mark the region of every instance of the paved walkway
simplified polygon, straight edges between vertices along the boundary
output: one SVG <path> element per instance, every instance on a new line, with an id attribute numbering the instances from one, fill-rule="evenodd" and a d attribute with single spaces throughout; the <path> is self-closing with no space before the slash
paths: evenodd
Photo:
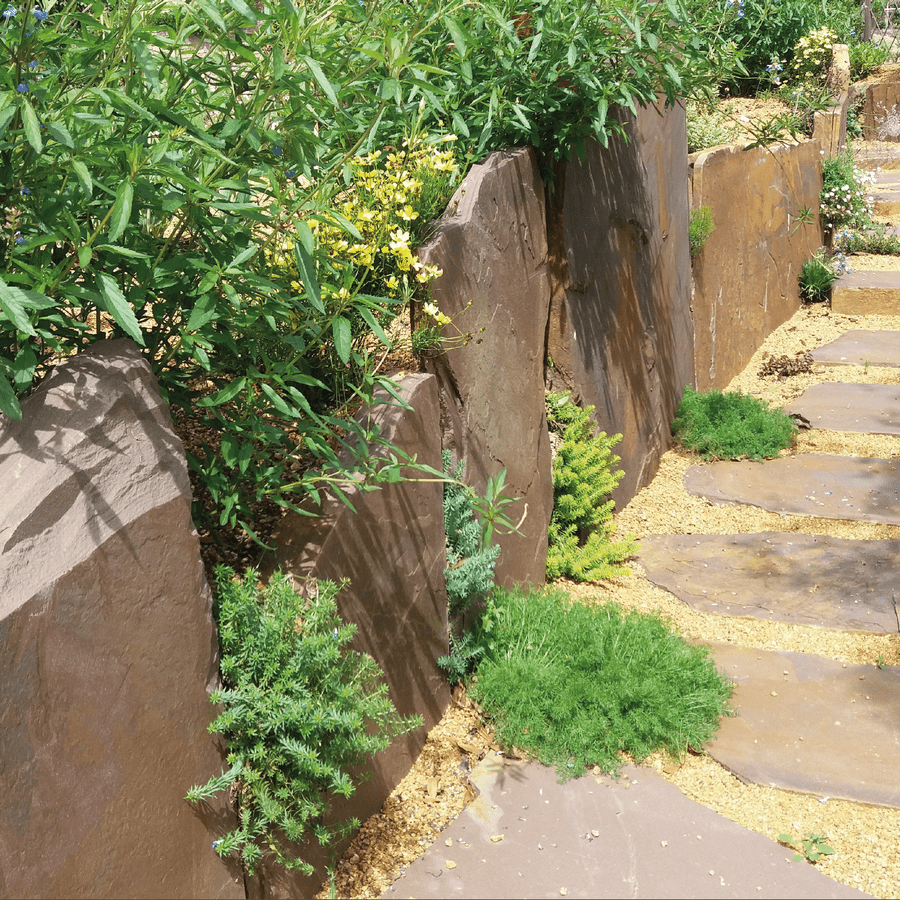
<path id="1" fill-rule="evenodd" d="M 482 761 L 471 778 L 481 794 L 384 895 L 390 897 L 839 897 L 868 896 L 829 879 L 809 864 L 791 862 L 792 852 L 690 800 L 650 768 L 627 767 L 621 781 L 589 776 L 559 785 L 554 770 L 497 756 Z M 735 717 L 723 719 L 715 740 L 708 745 L 709 754 L 744 781 L 870 804 L 900 808 L 900 667 L 853 666 L 811 654 L 755 650 L 722 643 L 712 648 L 718 668 L 735 681 Z M 731 536 L 659 535 L 641 540 L 640 560 L 650 580 L 700 611 L 879 634 L 900 632 L 900 587 L 895 587 L 900 561 L 900 541 L 866 541 L 766 532 Z M 685 475 L 685 489 L 717 503 L 748 503 L 785 514 L 900 524 L 900 460 L 805 454 L 762 462 L 733 461 L 693 466 Z M 815 427 L 886 434 L 900 434 L 900 386 L 840 384 L 815 385 L 789 407 Z M 900 366 L 900 332 L 854 331 L 812 353 L 814 360 L 829 365 Z M 900 313 L 900 272 L 857 274 L 868 295 L 866 312 Z M 900 214 L 900 170 L 882 177 L 876 188 L 881 211 Z M 855 303 L 853 282 L 845 278 L 834 305 Z"/>

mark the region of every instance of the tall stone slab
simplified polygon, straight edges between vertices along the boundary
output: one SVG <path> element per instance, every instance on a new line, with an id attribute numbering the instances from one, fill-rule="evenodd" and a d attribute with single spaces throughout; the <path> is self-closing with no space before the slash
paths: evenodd
<path id="1" fill-rule="evenodd" d="M 636 118 L 622 109 L 616 112 L 629 140 L 611 136 L 607 149 L 589 141 L 585 160 L 574 159 L 559 165 L 547 208 L 553 296 L 548 332 L 548 382 L 554 390 L 571 390 L 580 404 L 595 406 L 595 421 L 604 432 L 624 435 L 616 450 L 625 476 L 612 497 L 621 505 L 651 480 L 671 439 L 669 426 L 685 385 L 693 380 L 693 333 L 690 304 L 690 261 L 688 239 L 688 174 L 686 162 L 686 125 L 684 108 L 680 105 L 668 110 L 642 108 Z"/>
<path id="2" fill-rule="evenodd" d="M 350 800 L 334 799 L 333 817 L 344 820 L 354 817 L 364 821 L 378 810 L 418 757 L 429 731 L 441 718 L 451 700 L 445 672 L 436 665 L 437 658 L 448 653 L 447 601 L 443 572 L 446 565 L 442 483 L 426 480 L 385 486 L 374 492 L 345 491 L 356 511 L 331 496 L 316 519 L 289 513 L 273 539 L 277 548 L 275 564 L 303 585 L 310 579 L 350 582 L 336 597 L 341 617 L 359 627 L 352 646 L 371 655 L 383 670 L 393 704 L 401 715 L 421 714 L 424 726 L 398 739 L 372 760 L 372 779 L 361 784 Z M 432 468 L 441 469 L 440 419 L 437 381 L 432 375 L 411 375 L 400 381 L 401 394 L 412 409 L 386 404 L 374 406 L 366 414 L 387 440 Z M 250 896 L 285 897 L 311 896 L 320 889 L 330 856 L 312 840 L 297 849 L 302 857 L 318 867 L 317 875 L 308 878 L 265 864 L 250 885 Z"/>
<path id="3" fill-rule="evenodd" d="M 799 277 L 803 264 L 823 242 L 818 210 L 819 196 L 822 186 L 820 146 L 812 140 L 744 150 L 743 145 L 722 146 L 692 155 L 692 208 L 707 206 L 712 210 L 714 230 L 698 258 L 694 260 L 695 388 L 700 391 L 723 387 L 748 364 L 750 357 L 770 333 L 800 308 Z M 812 210 L 810 222 L 805 222 L 801 216 L 802 210 Z"/>
<path id="4" fill-rule="evenodd" d="M 523 501 L 510 509 L 517 520 L 528 505 L 520 534 L 499 535 L 501 551 L 496 570 L 497 583 L 509 586 L 523 582 L 544 583 L 548 528 L 552 505 L 551 459 L 544 404 L 544 348 L 549 299 L 544 189 L 532 149 L 495 153 L 473 167 L 455 194 L 433 238 L 419 250 L 419 259 L 444 271 L 433 287 L 433 299 L 461 330 L 474 336 L 467 346 L 450 349 L 431 363 L 441 385 L 444 444 L 466 463 L 464 480 L 482 493 L 488 478 L 506 469 L 509 494 Z"/>
<path id="5" fill-rule="evenodd" d="M 217 858 L 210 841 L 233 826 L 228 810 L 211 804 L 195 811 L 183 799 L 188 788 L 220 772 L 223 758 L 205 728 L 214 714 L 207 692 L 218 676 L 217 642 L 208 587 L 191 518 L 191 494 L 184 455 L 149 368 L 130 340 L 104 342 L 56 368 L 23 407 L 23 421 L 0 420 L 0 792 L 0 896 L 9 897 L 244 897 L 240 869 Z"/>

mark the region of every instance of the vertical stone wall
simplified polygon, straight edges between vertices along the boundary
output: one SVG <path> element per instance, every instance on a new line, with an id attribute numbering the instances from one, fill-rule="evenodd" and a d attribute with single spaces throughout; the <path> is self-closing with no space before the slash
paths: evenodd
<path id="1" fill-rule="evenodd" d="M 744 150 L 741 145 L 730 145 L 692 154 L 692 208 L 711 207 L 715 229 L 693 266 L 694 278 L 693 302 L 696 390 L 724 387 L 743 368 L 762 341 L 801 307 L 798 278 L 804 261 L 812 256 L 823 240 L 817 204 L 822 184 L 820 146 L 813 140 Z M 813 210 L 808 224 L 801 217 L 802 210 Z"/>

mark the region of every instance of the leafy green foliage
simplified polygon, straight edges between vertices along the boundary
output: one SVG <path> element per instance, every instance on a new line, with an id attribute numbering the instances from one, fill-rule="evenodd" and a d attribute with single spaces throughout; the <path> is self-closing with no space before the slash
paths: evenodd
<path id="1" fill-rule="evenodd" d="M 469 691 L 495 723 L 497 739 L 503 744 L 523 748 L 546 764 L 556 766 L 561 780 L 582 774 L 587 766 L 597 765 L 607 772 L 619 772 L 622 751 L 640 760 L 660 748 L 679 756 L 688 747 L 698 749 L 713 736 L 720 715 L 727 715 L 732 685 L 718 673 L 705 648 L 692 646 L 668 629 L 658 616 L 630 611 L 626 616 L 617 605 L 590 606 L 570 602 L 565 593 L 557 590 L 508 592 L 497 589 L 489 599 L 479 638 L 487 651 Z"/>
<path id="2" fill-rule="evenodd" d="M 803 300 L 807 302 L 822 302 L 827 300 L 836 277 L 834 269 L 818 254 L 807 260 L 803 264 L 799 278 L 800 294 Z"/>
<path id="3" fill-rule="evenodd" d="M 837 41 L 837 34 L 826 25 L 811 31 L 799 39 L 794 48 L 793 57 L 788 70 L 790 81 L 795 84 L 810 88 L 824 85 L 832 57 L 832 47 Z"/>
<path id="4" fill-rule="evenodd" d="M 873 74 L 876 69 L 888 61 L 888 51 L 887 47 L 877 45 L 872 42 L 857 41 L 849 44 L 848 50 L 851 73 L 851 82 L 862 80 Z"/>
<path id="5" fill-rule="evenodd" d="M 608 498 L 625 473 L 612 470 L 621 459 L 611 451 L 622 435 L 607 436 L 604 432 L 594 435 L 595 427 L 590 418 L 593 407 L 583 409 L 570 402 L 567 393 L 549 395 L 547 399 L 548 426 L 562 437 L 553 466 L 554 504 L 549 530 L 547 578 L 557 578 L 565 575 L 589 582 L 628 573 L 617 565 L 634 554 L 633 540 L 615 541 L 612 517 L 614 502 Z"/>
<path id="6" fill-rule="evenodd" d="M 798 840 L 787 834 L 781 834 L 778 838 L 778 842 L 796 851 L 792 861 L 800 861 L 805 860 L 811 864 L 815 864 L 824 855 L 833 855 L 835 851 L 826 842 L 828 837 L 814 833 L 810 833 Z"/>
<path id="7" fill-rule="evenodd" d="M 756 460 L 777 456 L 779 451 L 789 446 L 797 430 L 793 420 L 781 410 L 768 408 L 764 402 L 752 396 L 735 392 L 723 392 L 715 390 L 700 394 L 688 386 L 679 407 L 672 427 L 673 435 L 683 447 L 701 454 L 704 459 L 745 457 Z"/>
<path id="8" fill-rule="evenodd" d="M 833 229 L 845 227 L 864 228 L 871 223 L 871 207 L 867 197 L 867 186 L 873 182 L 873 177 L 857 167 L 850 151 L 847 150 L 823 161 L 822 168 L 823 185 L 820 195 L 820 213 L 826 227 Z"/>
<path id="9" fill-rule="evenodd" d="M 717 103 L 703 103 L 693 100 L 688 100 L 686 105 L 688 152 L 692 153 L 721 144 L 729 144 L 737 140 L 740 130 L 737 122 L 728 116 L 726 110 Z"/>
<path id="10" fill-rule="evenodd" d="M 690 254 L 692 258 L 698 257 L 714 229 L 712 210 L 708 205 L 689 210 L 689 236 Z"/>
<path id="11" fill-rule="evenodd" d="M 352 796 L 356 787 L 348 769 L 369 761 L 374 754 L 388 746 L 393 738 L 421 725 L 420 717 L 400 718 L 393 708 L 379 668 L 369 656 L 346 648 L 357 628 L 340 620 L 335 601 L 339 588 L 332 583 L 320 582 L 315 596 L 303 599 L 292 587 L 289 578 L 277 572 L 263 589 L 252 574 L 241 580 L 227 567 L 218 567 L 216 612 L 222 649 L 221 668 L 225 688 L 211 694 L 211 702 L 225 707 L 210 725 L 209 732 L 223 735 L 229 740 L 228 771 L 189 791 L 187 799 L 193 803 L 234 786 L 239 806 L 239 826 L 216 842 L 216 852 L 223 857 L 237 851 L 251 874 L 267 850 L 284 866 L 310 874 L 313 867 L 290 852 L 283 841 L 297 842 L 312 834 L 322 845 L 329 845 L 359 824 L 353 821 L 336 825 L 324 824 L 330 795 Z"/>
<path id="12" fill-rule="evenodd" d="M 887 231 L 887 226 L 881 223 L 874 223 L 865 229 L 856 229 L 852 230 L 847 228 L 835 233 L 833 239 L 833 249 L 849 254 L 856 253 L 878 255 L 900 255 L 900 237 Z"/>

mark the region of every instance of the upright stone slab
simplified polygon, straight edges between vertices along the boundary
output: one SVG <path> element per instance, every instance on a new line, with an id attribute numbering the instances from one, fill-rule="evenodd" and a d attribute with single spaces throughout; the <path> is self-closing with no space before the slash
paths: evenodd
<path id="1" fill-rule="evenodd" d="M 602 431 L 624 435 L 616 449 L 625 476 L 612 497 L 622 506 L 656 473 L 660 456 L 671 443 L 670 425 L 685 385 L 694 381 L 693 332 L 690 303 L 691 277 L 688 235 L 688 182 L 685 111 L 680 105 L 670 109 L 642 108 L 636 117 L 621 109 L 615 112 L 629 137 L 628 142 L 612 135 L 607 148 L 588 141 L 586 160 L 573 159 L 557 167 L 547 209 L 553 295 L 548 334 L 548 383 L 553 390 L 570 389 L 581 404 L 595 406 L 594 418 Z"/>
<path id="2" fill-rule="evenodd" d="M 341 616 L 359 627 L 352 646 L 371 655 L 383 670 L 393 704 L 401 715 L 421 714 L 425 723 L 417 731 L 398 738 L 372 761 L 373 779 L 362 784 L 349 801 L 334 800 L 334 816 L 345 820 L 354 816 L 362 821 L 378 811 L 421 752 L 428 730 L 440 720 L 450 701 L 446 673 L 437 666 L 437 658 L 448 653 L 447 601 L 443 573 L 446 563 L 442 485 L 437 482 L 413 482 L 385 486 L 375 492 L 346 491 L 357 512 L 331 497 L 317 519 L 288 514 L 275 538 L 278 566 L 298 579 L 350 580 L 336 598 Z M 436 469 L 441 468 L 438 384 L 432 375 L 413 375 L 401 380 L 402 394 L 413 410 L 385 404 L 371 408 L 370 415 L 387 440 Z M 317 875 L 309 879 L 276 866 L 263 866 L 251 887 L 251 895 L 270 897 L 313 896 L 321 886 L 330 856 L 312 840 L 299 849 L 304 859 L 319 866 Z"/>
<path id="3" fill-rule="evenodd" d="M 544 190 L 532 149 L 493 153 L 486 161 L 473 167 L 457 191 L 433 238 L 418 251 L 423 262 L 441 267 L 443 274 L 433 285 L 433 299 L 458 328 L 474 336 L 466 346 L 450 350 L 435 359 L 432 366 L 440 382 L 444 441 L 466 465 L 464 480 L 482 493 L 488 478 L 506 469 L 509 495 L 522 499 L 510 512 L 517 519 L 528 506 L 520 534 L 499 535 L 501 551 L 496 570 L 497 582 L 509 586 L 524 581 L 544 582 L 548 524 L 552 508 L 551 458 L 544 403 L 544 348 L 549 298 Z"/>
<path id="4" fill-rule="evenodd" d="M 208 587 L 191 518 L 191 493 L 183 451 L 149 368 L 130 340 L 108 341 L 57 367 L 24 406 L 22 422 L 0 421 L 0 690 L 0 896 L 9 897 L 244 897 L 241 872 L 212 853 L 211 840 L 233 826 L 231 813 L 215 804 L 194 811 L 183 799 L 187 789 L 221 772 L 223 761 L 206 728 L 214 713 L 206 692 L 218 678 L 217 643 Z"/>

